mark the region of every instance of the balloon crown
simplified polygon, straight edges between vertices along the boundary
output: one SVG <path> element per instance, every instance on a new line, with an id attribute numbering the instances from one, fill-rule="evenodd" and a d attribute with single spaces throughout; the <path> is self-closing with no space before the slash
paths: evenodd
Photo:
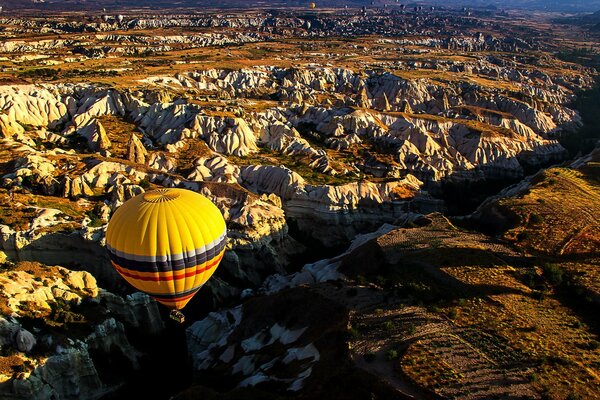
<path id="1" fill-rule="evenodd" d="M 159 189 L 144 193 L 143 198 L 144 202 L 155 203 L 170 201 L 177 199 L 180 195 L 176 191 L 169 189 Z"/>

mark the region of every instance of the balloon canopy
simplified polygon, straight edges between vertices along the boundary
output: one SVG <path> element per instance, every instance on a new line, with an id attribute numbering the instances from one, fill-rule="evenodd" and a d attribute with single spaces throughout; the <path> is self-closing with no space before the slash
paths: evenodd
<path id="1" fill-rule="evenodd" d="M 125 202 L 114 214 L 109 222 L 106 237 L 107 247 L 112 265 L 123 278 L 137 289 L 148 294 L 164 305 L 172 309 L 182 309 L 214 273 L 224 254 L 226 243 L 226 226 L 221 211 L 209 200 L 200 194 L 184 189 L 158 189 L 141 194 Z"/>

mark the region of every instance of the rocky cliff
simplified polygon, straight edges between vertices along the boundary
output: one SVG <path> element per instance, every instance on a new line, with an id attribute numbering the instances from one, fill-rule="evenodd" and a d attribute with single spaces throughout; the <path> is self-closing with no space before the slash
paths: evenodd
<path id="1" fill-rule="evenodd" d="M 103 357 L 119 357 L 125 362 L 116 369 L 123 371 L 139 370 L 142 353 L 131 344 L 130 339 L 133 332 L 156 336 L 163 332 L 164 327 L 156 303 L 140 293 L 123 298 L 99 288 L 94 277 L 86 272 L 73 272 L 61 267 L 48 267 L 39 263 L 21 262 L 15 265 L 4 264 L 5 269 L 0 276 L 2 290 L 1 307 L 4 318 L 0 319 L 0 340 L 2 347 L 1 391 L 3 396 L 37 399 L 96 399 L 116 389 L 122 382 L 113 375 L 114 371 L 104 370 Z"/>

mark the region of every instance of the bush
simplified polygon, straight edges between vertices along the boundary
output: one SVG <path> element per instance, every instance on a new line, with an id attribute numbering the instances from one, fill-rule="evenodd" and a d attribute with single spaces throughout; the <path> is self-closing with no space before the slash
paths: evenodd
<path id="1" fill-rule="evenodd" d="M 530 382 L 533 382 L 538 381 L 538 376 L 534 373 L 530 373 L 532 374 L 529 374 L 528 378 Z"/>
<path id="2" fill-rule="evenodd" d="M 564 276 L 564 271 L 560 267 L 560 266 L 556 264 L 552 264 L 548 263 L 543 266 L 543 273 L 547 280 L 554 285 L 562 285 Z"/>
<path id="3" fill-rule="evenodd" d="M 103 221 L 100 218 L 94 211 L 90 210 L 91 211 L 87 211 L 86 214 L 90 219 L 89 227 L 98 227 L 103 225 Z"/>
<path id="4" fill-rule="evenodd" d="M 390 331 L 394 330 L 394 325 L 392 321 L 386 321 L 384 324 L 384 329 L 389 332 Z"/>
<path id="5" fill-rule="evenodd" d="M 373 353 L 367 353 L 362 357 L 364 358 L 366 362 L 370 363 L 374 361 L 376 357 L 377 356 Z"/>
<path id="6" fill-rule="evenodd" d="M 348 329 L 348 333 L 350 337 L 351 338 L 356 338 L 360 337 L 360 332 L 355 327 L 351 327 Z"/>
<path id="7" fill-rule="evenodd" d="M 439 313 L 441 310 L 438 306 L 432 305 L 431 305 L 427 307 L 429 312 L 435 313 Z"/>
<path id="8" fill-rule="evenodd" d="M 430 240 L 429 245 L 433 248 L 437 248 L 441 247 L 443 242 L 442 241 L 440 238 L 434 238 Z"/>
<path id="9" fill-rule="evenodd" d="M 530 215 L 530 222 L 534 224 L 538 224 L 542 222 L 543 220 L 541 216 L 535 213 Z"/>
<path id="10" fill-rule="evenodd" d="M 586 346 L 588 350 L 597 350 L 599 347 L 600 349 L 600 344 L 598 341 L 592 340 L 586 344 L 588 345 Z"/>
<path id="11" fill-rule="evenodd" d="M 30 78 L 51 79 L 55 79 L 59 72 L 51 68 L 35 68 L 37 69 L 32 69 L 22 72 L 18 77 L 25 78 Z"/>
<path id="12" fill-rule="evenodd" d="M 518 241 L 522 241 L 527 240 L 530 238 L 530 234 L 527 232 L 519 232 L 516 237 Z"/>
<path id="13" fill-rule="evenodd" d="M 139 186 L 143 188 L 145 190 L 149 189 L 151 184 L 150 183 L 147 179 L 143 179 L 139 181 Z"/>
<path id="14" fill-rule="evenodd" d="M 395 350 L 389 350 L 386 354 L 386 358 L 388 361 L 392 361 L 398 358 L 399 356 L 398 352 Z"/>

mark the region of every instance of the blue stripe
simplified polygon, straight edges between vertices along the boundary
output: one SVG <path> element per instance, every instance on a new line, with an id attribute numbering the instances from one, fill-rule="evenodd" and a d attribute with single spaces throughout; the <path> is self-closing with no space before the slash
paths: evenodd
<path id="1" fill-rule="evenodd" d="M 193 267 L 203 264 L 213 259 L 222 252 L 226 246 L 227 238 L 223 236 L 223 239 L 214 246 L 206 251 L 197 253 L 185 254 L 182 258 L 175 260 L 155 261 L 139 261 L 127 259 L 116 254 L 111 248 L 107 247 L 111 261 L 123 268 L 133 271 L 140 272 L 151 272 L 155 273 L 162 272 L 174 272 Z"/>
<path id="2" fill-rule="evenodd" d="M 189 290 L 171 294 L 156 294 L 149 292 L 145 292 L 145 293 L 154 298 L 158 300 L 171 300 L 188 295 L 195 293 L 202 288 L 203 284 Z"/>

